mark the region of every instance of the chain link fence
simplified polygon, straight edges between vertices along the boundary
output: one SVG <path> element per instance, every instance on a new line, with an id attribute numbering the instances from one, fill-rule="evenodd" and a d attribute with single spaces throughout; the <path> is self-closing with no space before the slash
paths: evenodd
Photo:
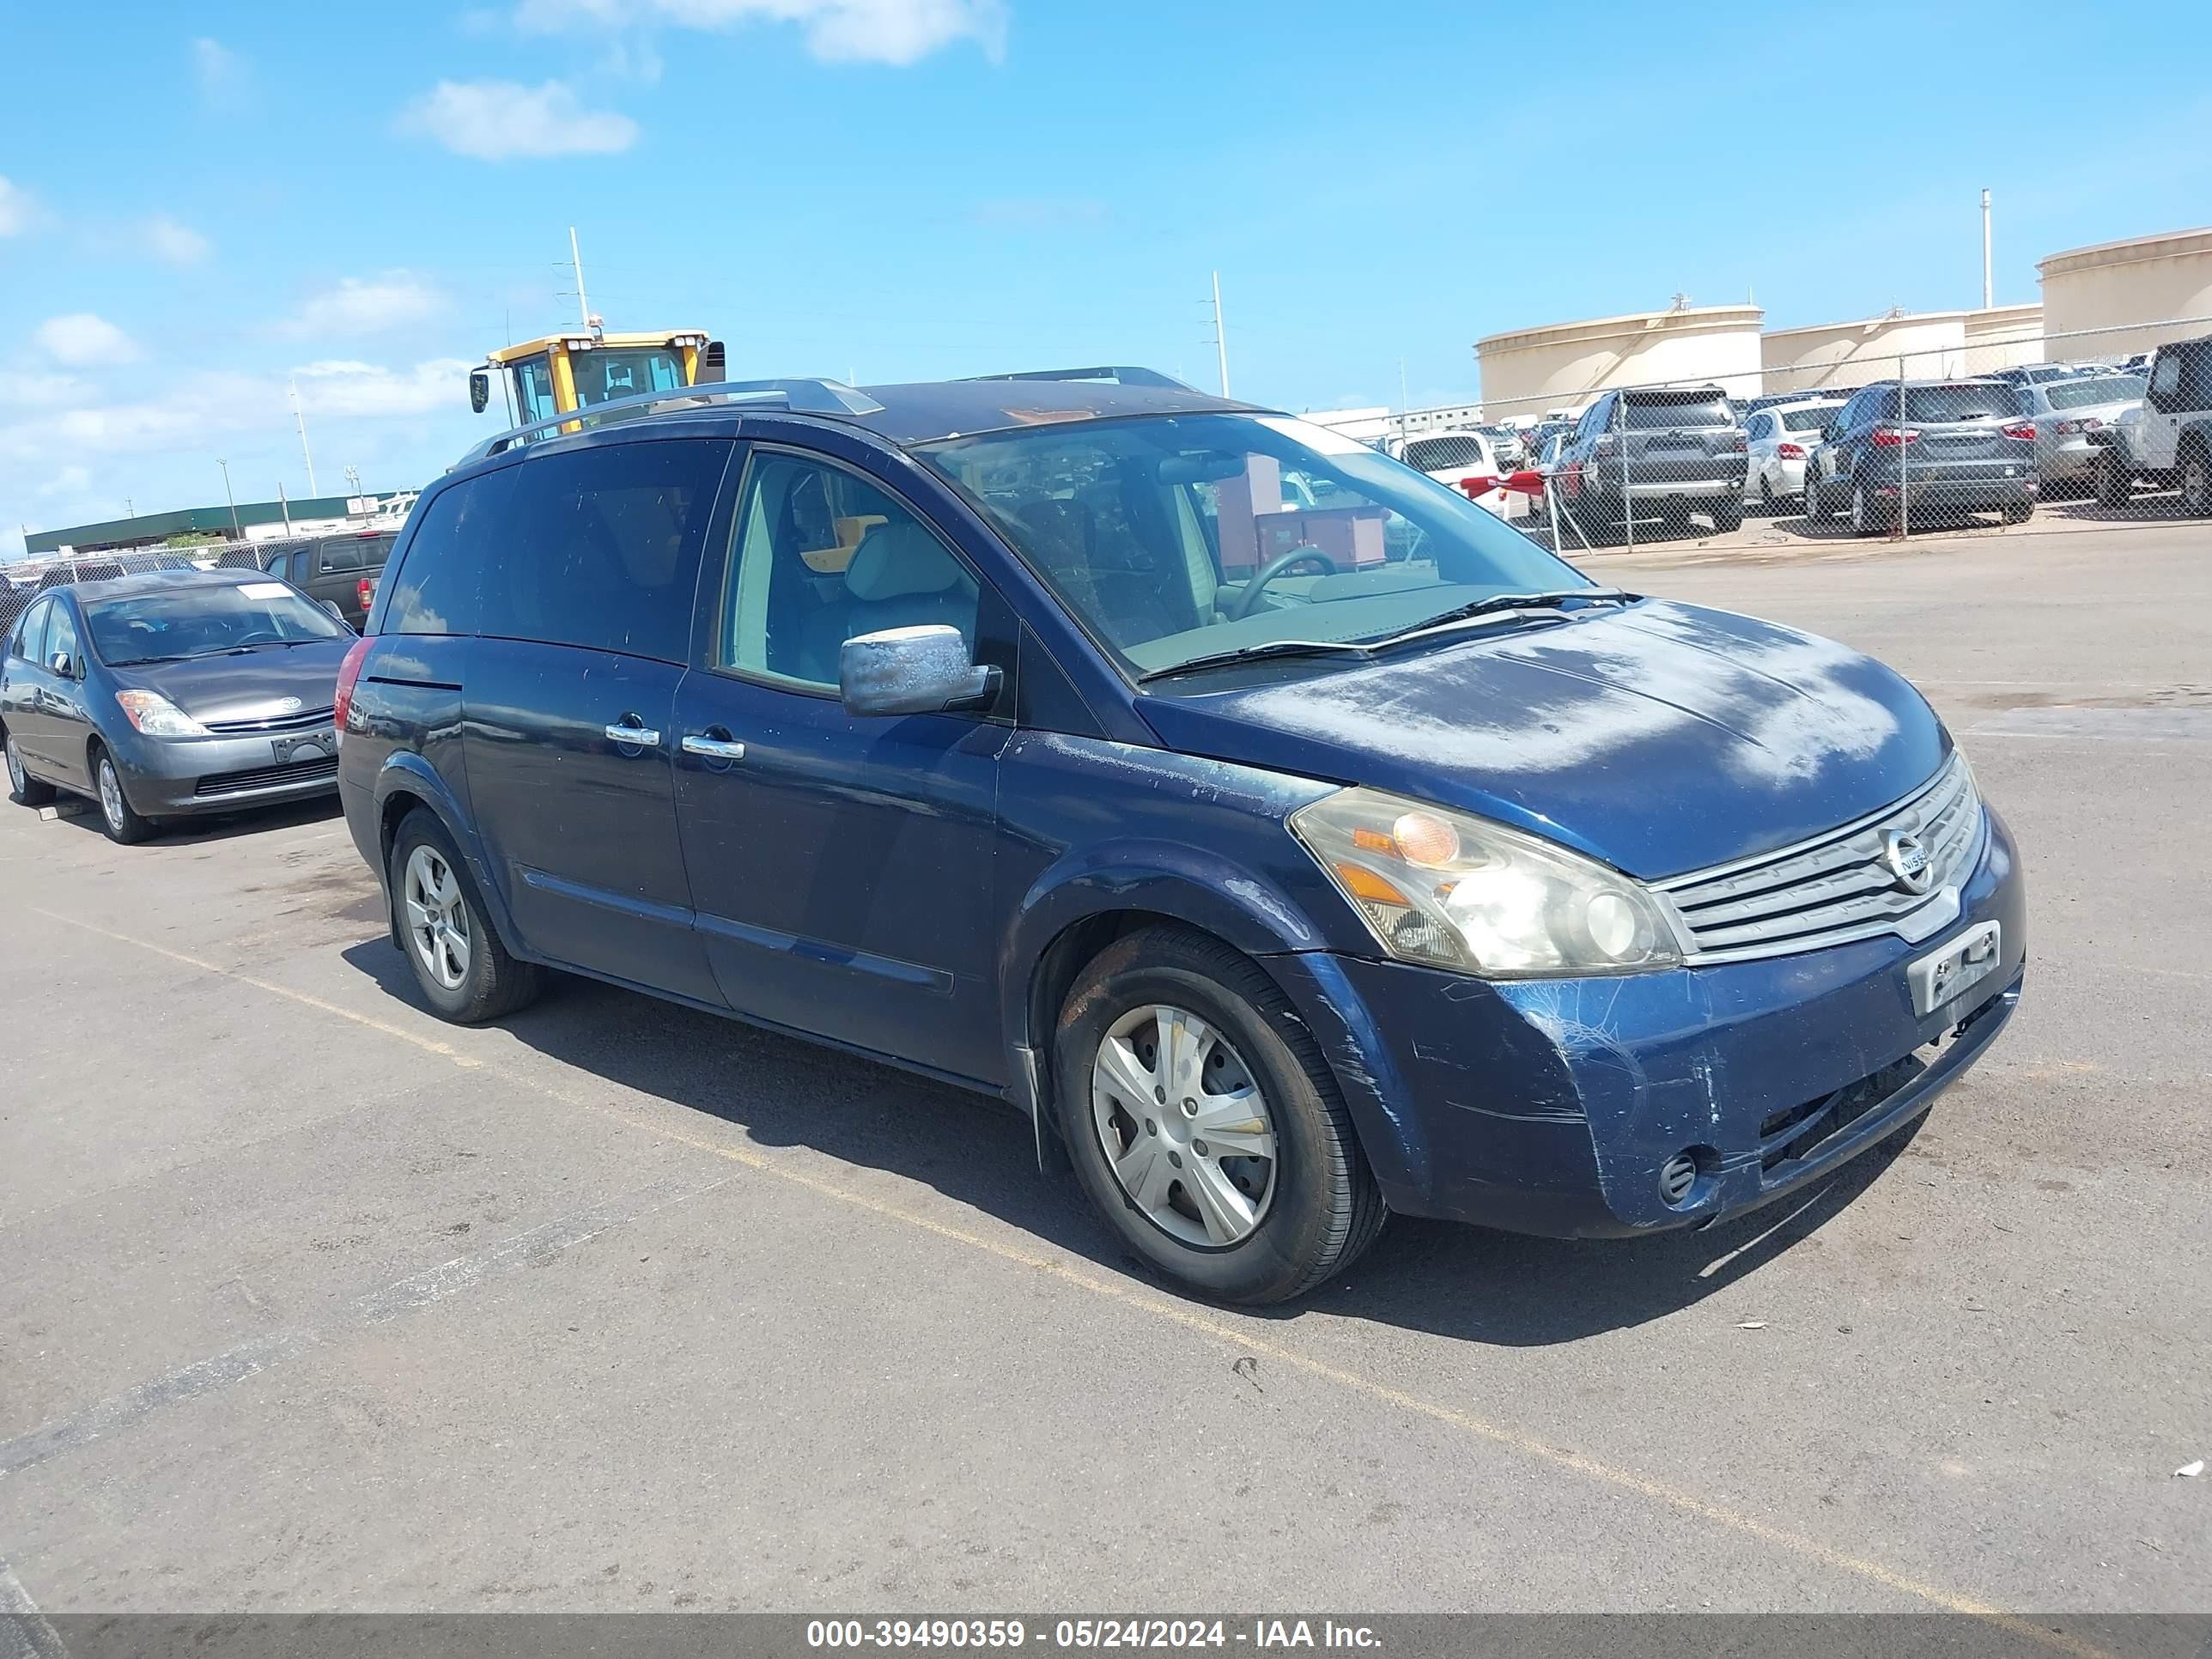
<path id="1" fill-rule="evenodd" d="M 308 538 L 276 539 L 247 542 L 227 542 L 17 561 L 0 566 L 0 635 L 3 634 L 40 592 L 69 584 L 157 571 L 208 566 L 252 570 L 264 568 L 276 554 L 308 544 Z"/>
<path id="2" fill-rule="evenodd" d="M 1595 385 L 1582 392 L 1485 401 L 1479 430 L 1491 444 L 1491 461 L 1459 481 L 1467 494 L 1564 552 L 1748 534 L 1766 544 L 1941 533 L 2033 534 L 2055 528 L 2106 528 L 2212 517 L 2212 317 L 2194 317 L 1866 355 L 1832 342 L 1807 359 L 1749 375 Z M 1401 417 L 1409 435 L 1424 410 Z"/>

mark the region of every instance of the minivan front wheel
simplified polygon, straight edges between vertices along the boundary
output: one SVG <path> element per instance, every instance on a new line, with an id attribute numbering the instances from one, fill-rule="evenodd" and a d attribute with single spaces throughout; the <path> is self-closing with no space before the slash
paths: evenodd
<path id="1" fill-rule="evenodd" d="M 489 921 L 477 890 L 442 825 L 427 810 L 416 809 L 404 820 L 392 842 L 388 874 L 394 927 L 417 983 L 434 1012 L 454 1024 L 475 1024 L 497 1018 L 529 1003 L 538 992 L 538 969 L 511 956 Z"/>
<path id="2" fill-rule="evenodd" d="M 1217 940 L 1179 927 L 1147 927 L 1110 945 L 1079 975 L 1061 1011 L 1054 1048 L 1055 1102 L 1072 1160 L 1086 1195 L 1126 1248 L 1183 1287 L 1224 1300 L 1261 1305 L 1298 1296 L 1350 1264 L 1381 1230 L 1384 1208 L 1326 1063 L 1278 988 L 1253 962 Z"/>

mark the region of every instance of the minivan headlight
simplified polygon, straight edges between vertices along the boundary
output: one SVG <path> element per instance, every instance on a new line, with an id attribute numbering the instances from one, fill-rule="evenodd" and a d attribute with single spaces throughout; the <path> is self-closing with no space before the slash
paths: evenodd
<path id="1" fill-rule="evenodd" d="M 1353 787 L 1310 804 L 1290 815 L 1291 830 L 1364 920 L 1382 948 L 1398 959 L 1496 978 L 1620 974 L 1678 965 L 1680 955 L 1672 928 L 1654 896 L 1638 882 L 1557 845 L 1470 815 L 1370 789 Z"/>

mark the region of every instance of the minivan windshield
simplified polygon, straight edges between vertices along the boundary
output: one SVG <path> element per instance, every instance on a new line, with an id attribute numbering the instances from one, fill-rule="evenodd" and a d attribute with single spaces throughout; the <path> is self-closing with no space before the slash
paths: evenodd
<path id="1" fill-rule="evenodd" d="M 1287 416 L 1196 414 L 1061 422 L 945 441 L 919 448 L 918 455 L 973 499 L 1020 556 L 1133 676 L 1156 674 L 1187 663 L 1296 641 L 1328 645 L 1378 641 L 1498 596 L 1591 588 L 1576 570 L 1455 490 L 1339 434 Z"/>
<path id="2" fill-rule="evenodd" d="M 113 668 L 347 637 L 349 631 L 326 612 L 283 582 L 264 581 L 219 586 L 198 585 L 86 604 L 83 607 L 94 650 L 102 662 Z"/>

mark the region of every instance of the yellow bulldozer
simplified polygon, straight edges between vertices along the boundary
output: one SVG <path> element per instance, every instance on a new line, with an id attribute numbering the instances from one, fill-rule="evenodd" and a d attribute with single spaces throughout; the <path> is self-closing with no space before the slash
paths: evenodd
<path id="1" fill-rule="evenodd" d="M 543 337 L 494 351 L 468 377 L 471 409 L 480 415 L 492 404 L 494 376 L 499 378 L 511 427 L 527 425 L 617 399 L 659 391 L 673 391 L 726 378 L 723 345 L 700 331 L 607 332 L 594 316 L 586 329 Z"/>

